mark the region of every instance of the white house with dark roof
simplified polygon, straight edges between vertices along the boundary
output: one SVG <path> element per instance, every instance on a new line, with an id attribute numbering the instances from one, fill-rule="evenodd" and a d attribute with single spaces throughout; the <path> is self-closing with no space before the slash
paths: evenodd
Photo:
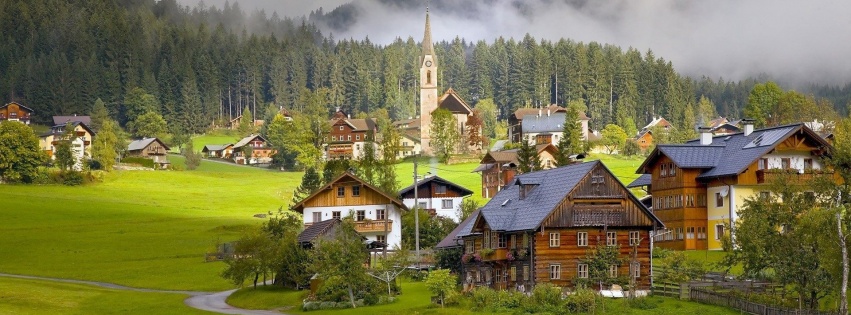
<path id="1" fill-rule="evenodd" d="M 420 209 L 424 209 L 433 214 L 453 219 L 457 222 L 459 221 L 460 206 L 464 198 L 468 197 L 474 193 L 471 190 L 451 182 L 436 175 L 431 175 L 417 182 L 417 193 L 415 197 L 413 184 L 399 191 L 399 195 L 405 205 L 411 210 L 416 204 Z"/>
<path id="2" fill-rule="evenodd" d="M 637 170 L 642 176 L 632 183 L 630 187 L 646 187 L 653 199 L 653 212 L 665 222 L 667 230 L 657 232 L 656 244 L 661 247 L 682 250 L 722 250 L 721 238 L 731 232 L 725 227 L 737 220 L 739 210 L 748 198 L 770 193 L 767 185 L 778 178 L 785 178 L 792 184 L 801 184 L 812 178 L 825 176 L 838 180 L 837 175 L 825 168 L 818 158 L 828 153 L 831 145 L 802 123 L 754 130 L 752 123 L 745 122 L 741 133 L 714 136 L 707 130 L 703 130 L 699 139 L 680 144 L 658 145 Z"/>

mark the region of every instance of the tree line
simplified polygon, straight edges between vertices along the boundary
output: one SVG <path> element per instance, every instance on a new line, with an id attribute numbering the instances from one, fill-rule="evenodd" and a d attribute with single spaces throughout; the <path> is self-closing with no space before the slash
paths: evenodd
<path id="1" fill-rule="evenodd" d="M 218 8 L 202 6 L 191 8 L 178 5 L 175 0 L 127 0 L 66 2 L 54 0 L 0 2 L 0 26 L 4 31 L 4 44 L 0 49 L 0 97 L 4 101 L 15 100 L 35 109 L 35 122 L 47 123 L 52 115 L 90 112 L 96 99 L 102 99 L 112 117 L 123 127 L 134 118 L 132 106 L 126 101 L 137 87 L 154 96 L 156 112 L 164 117 L 172 134 L 193 134 L 240 116 L 246 109 L 260 119 L 270 105 L 297 111 L 305 110 L 304 95 L 322 90 L 327 96 L 321 112 L 328 115 L 338 106 L 355 115 L 385 109 L 392 121 L 417 115 L 419 42 L 409 37 L 382 46 L 365 39 L 336 39 L 322 34 L 314 25 L 256 11 L 248 14 L 235 4 Z M 538 40 L 529 35 L 521 39 L 499 38 L 491 42 L 481 40 L 473 42 L 461 38 L 435 43 L 440 67 L 437 81 L 441 90 L 451 87 L 472 104 L 488 99 L 494 102 L 499 119 L 504 119 L 519 107 L 581 102 L 591 119 L 592 129 L 599 130 L 609 124 L 640 127 L 658 114 L 678 125 L 688 123 L 690 113 L 700 113 L 697 104 L 702 94 L 715 104 L 699 117 L 719 115 L 741 116 L 748 94 L 757 81 L 730 82 L 705 78 L 696 80 L 678 74 L 671 63 L 651 52 L 592 42 L 586 43 L 565 39 L 556 41 Z M 834 100 L 846 100 L 847 89 L 813 88 Z"/>

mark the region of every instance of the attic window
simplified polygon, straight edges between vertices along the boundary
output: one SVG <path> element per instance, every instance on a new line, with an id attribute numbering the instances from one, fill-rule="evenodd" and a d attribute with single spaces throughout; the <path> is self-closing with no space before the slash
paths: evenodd
<path id="1" fill-rule="evenodd" d="M 520 193 L 519 191 L 520 198 L 518 199 L 522 200 L 525 199 L 527 195 L 533 191 L 538 185 L 532 184 L 521 184 L 520 187 Z"/>

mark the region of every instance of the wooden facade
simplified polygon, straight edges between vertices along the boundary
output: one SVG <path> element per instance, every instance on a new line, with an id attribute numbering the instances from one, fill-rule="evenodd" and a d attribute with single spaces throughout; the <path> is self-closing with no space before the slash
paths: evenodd
<path id="1" fill-rule="evenodd" d="M 516 231 L 504 231 L 492 230 L 484 215 L 480 215 L 473 224 L 470 235 L 463 236 L 465 276 L 467 286 L 490 286 L 497 289 L 529 289 L 538 283 L 550 283 L 563 287 L 575 287 L 579 279 L 590 277 L 588 271 L 580 272 L 579 265 L 587 265 L 586 259 L 598 245 L 618 246 L 620 263 L 612 265 L 614 277 L 624 282 L 634 273 L 639 290 L 646 290 L 650 288 L 651 250 L 650 233 L 661 224 L 613 175 L 601 162 L 587 162 L 597 164 L 573 187 L 564 188 L 570 189 L 534 230 Z M 524 198 L 524 189 L 530 193 L 540 187 L 524 187 L 519 188 L 520 199 Z M 632 272 L 633 268 L 638 268 L 638 272 Z M 482 211 L 488 211 L 487 205 Z"/>
<path id="2" fill-rule="evenodd" d="M 330 121 L 331 129 L 326 138 L 328 144 L 326 148 L 326 155 L 328 159 L 359 159 L 362 148 L 367 139 L 371 130 L 373 137 L 377 130 L 375 122 L 370 119 L 350 119 L 339 111 Z"/>
<path id="3" fill-rule="evenodd" d="M 697 179 L 703 169 L 680 169 L 668 156 L 662 156 L 650 165 L 653 208 L 654 214 L 665 223 L 667 230 L 657 240 L 658 246 L 670 249 L 683 250 L 707 249 L 707 185 Z"/>
<path id="4" fill-rule="evenodd" d="M 169 163 L 167 158 L 169 147 L 157 138 L 150 139 L 145 139 L 133 141 L 128 148 L 127 156 L 141 157 L 150 159 L 152 160 L 161 167 L 165 167 Z"/>
<path id="5" fill-rule="evenodd" d="M 0 107 L 0 122 L 5 121 L 19 121 L 25 124 L 29 124 L 31 119 L 31 115 L 33 114 L 33 110 L 27 107 L 15 102 L 11 102 Z"/>

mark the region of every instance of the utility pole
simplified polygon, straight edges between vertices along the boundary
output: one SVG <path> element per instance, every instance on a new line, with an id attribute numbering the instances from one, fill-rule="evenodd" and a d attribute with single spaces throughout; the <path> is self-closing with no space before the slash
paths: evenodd
<path id="1" fill-rule="evenodd" d="M 415 201 L 414 205 L 415 217 L 415 248 L 416 258 L 417 272 L 419 272 L 420 258 L 420 243 L 419 230 L 420 226 L 419 221 L 419 215 L 418 192 L 418 177 L 417 173 L 418 161 L 419 156 L 414 157 L 413 182 L 414 180 L 414 193 Z"/>

